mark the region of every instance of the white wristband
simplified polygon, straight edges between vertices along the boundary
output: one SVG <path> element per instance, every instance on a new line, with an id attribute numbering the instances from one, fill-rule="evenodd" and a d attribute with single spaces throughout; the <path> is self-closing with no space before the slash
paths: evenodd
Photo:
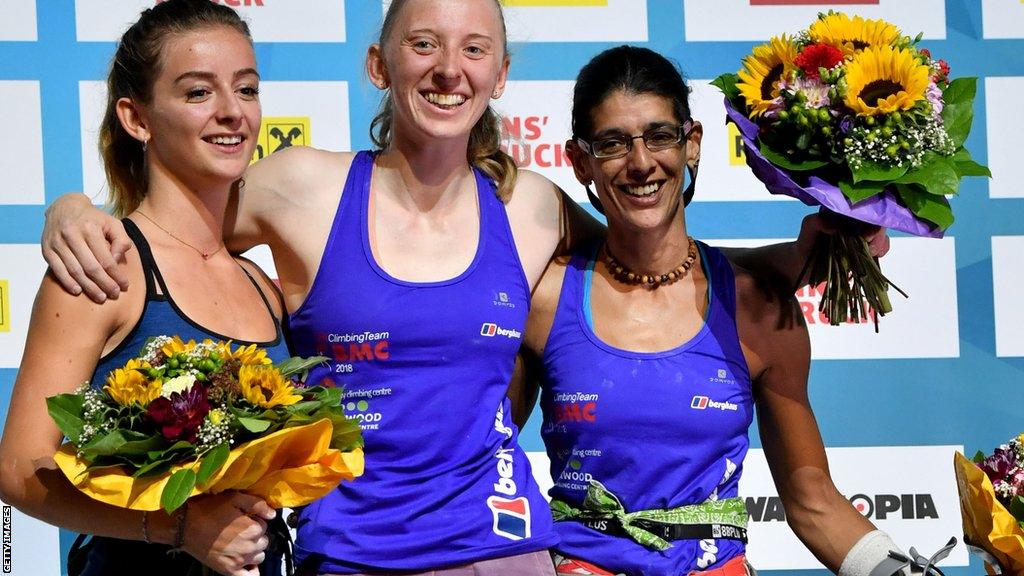
<path id="1" fill-rule="evenodd" d="M 843 561 L 838 572 L 838 576 L 870 576 L 879 565 L 890 559 L 889 552 L 894 551 L 904 554 L 886 532 L 875 530 L 864 535 L 849 551 Z"/>

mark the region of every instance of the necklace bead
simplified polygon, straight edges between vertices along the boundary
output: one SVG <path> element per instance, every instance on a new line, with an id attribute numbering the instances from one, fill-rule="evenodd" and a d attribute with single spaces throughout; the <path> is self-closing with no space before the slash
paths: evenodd
<path id="1" fill-rule="evenodd" d="M 678 266 L 670 272 L 662 274 L 643 274 L 632 271 L 616 259 L 612 254 L 606 242 L 603 248 L 603 260 L 611 276 L 618 282 L 631 285 L 646 285 L 653 288 L 672 283 L 685 277 L 697 258 L 697 248 L 693 237 L 688 237 L 688 249 L 686 259 Z"/>

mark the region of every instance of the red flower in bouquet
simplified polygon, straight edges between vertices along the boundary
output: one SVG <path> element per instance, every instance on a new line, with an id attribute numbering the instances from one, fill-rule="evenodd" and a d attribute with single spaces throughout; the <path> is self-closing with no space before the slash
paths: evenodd
<path id="1" fill-rule="evenodd" d="M 819 79 L 820 75 L 819 69 L 822 68 L 829 70 L 844 61 L 844 55 L 842 51 L 828 44 L 815 43 L 807 46 L 795 57 L 794 62 L 803 72 L 806 78 Z"/>
<path id="2" fill-rule="evenodd" d="M 210 406 L 206 396 L 204 386 L 199 382 L 195 382 L 187 391 L 179 392 L 173 392 L 167 397 L 162 396 L 153 400 L 147 408 L 146 414 L 160 430 L 164 438 L 171 441 L 183 440 L 190 443 L 196 443 L 198 432 L 210 410 Z"/>

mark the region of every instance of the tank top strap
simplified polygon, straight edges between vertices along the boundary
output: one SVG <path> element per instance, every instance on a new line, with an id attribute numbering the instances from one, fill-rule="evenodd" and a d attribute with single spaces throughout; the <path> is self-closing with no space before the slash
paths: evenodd
<path id="1" fill-rule="evenodd" d="M 260 284 L 246 268 L 245 266 L 239 263 L 238 265 L 245 274 L 256 290 L 269 314 L 274 321 L 279 334 L 281 332 L 281 328 L 278 317 L 270 303 L 268 298 Z"/>
<path id="2" fill-rule="evenodd" d="M 150 246 L 145 237 L 135 222 L 128 218 L 122 218 L 122 223 L 126 232 L 133 242 L 139 254 L 146 283 L 146 299 L 150 300 L 168 296 L 168 290 L 157 265 Z M 160 292 L 155 289 L 158 283 Z"/>
<path id="3" fill-rule="evenodd" d="M 735 319 L 736 313 L 736 300 L 735 279 L 731 264 L 721 251 L 698 240 L 697 244 L 702 257 L 706 262 L 706 272 L 710 284 L 709 288 L 712 306 L 720 306 L 729 318 Z"/>
<path id="4" fill-rule="evenodd" d="M 581 247 L 573 252 L 566 266 L 552 325 L 544 350 L 545 357 L 554 351 L 552 347 L 557 347 L 566 341 L 566 334 L 573 332 L 583 333 L 583 328 L 580 324 L 581 319 L 586 318 L 589 306 L 584 302 L 587 292 L 584 285 L 587 278 L 587 270 L 592 257 L 600 245 L 594 244 Z"/>

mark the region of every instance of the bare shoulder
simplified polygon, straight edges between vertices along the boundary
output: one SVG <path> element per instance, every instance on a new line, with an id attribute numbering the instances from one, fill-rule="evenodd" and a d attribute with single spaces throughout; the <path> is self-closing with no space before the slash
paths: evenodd
<path id="1" fill-rule="evenodd" d="M 553 220 L 557 224 L 557 217 L 560 200 L 560 190 L 555 184 L 545 177 L 531 170 L 519 169 L 517 173 L 516 184 L 507 205 L 510 213 L 528 214 L 548 220 Z"/>
<path id="2" fill-rule="evenodd" d="M 269 191 L 282 198 L 294 201 L 302 199 L 305 195 L 329 188 L 332 183 L 344 182 L 355 154 L 350 152 L 332 152 L 309 147 L 292 147 L 264 158 L 249 168 L 244 177 L 244 189 Z"/>

